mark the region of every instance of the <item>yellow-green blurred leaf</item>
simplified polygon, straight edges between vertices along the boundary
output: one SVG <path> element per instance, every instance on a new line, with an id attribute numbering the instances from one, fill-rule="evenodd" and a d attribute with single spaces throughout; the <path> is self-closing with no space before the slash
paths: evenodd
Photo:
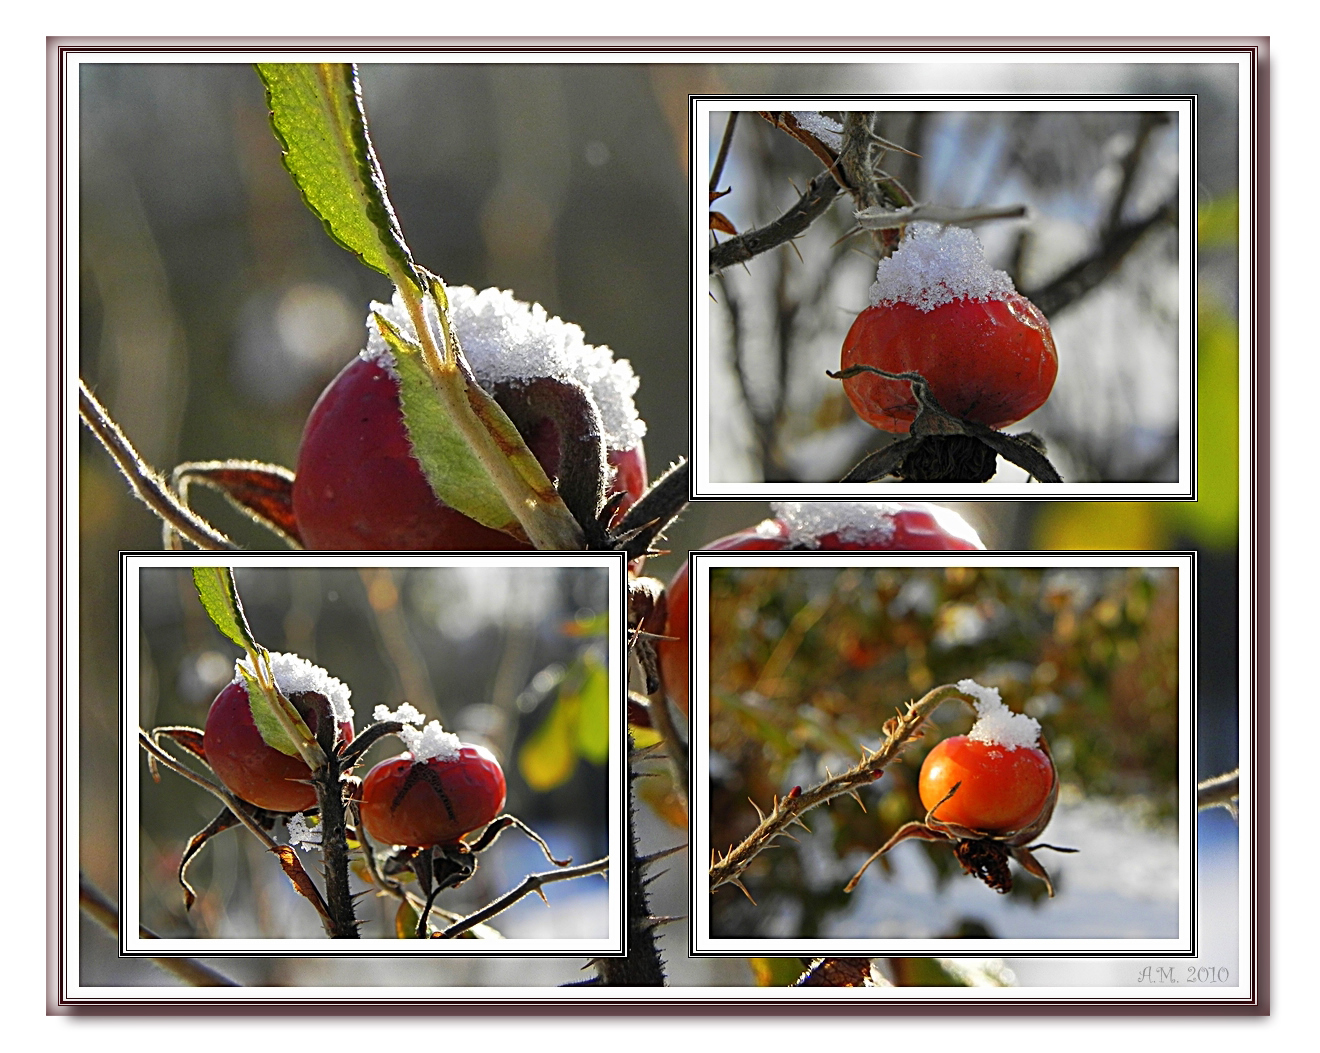
<path id="1" fill-rule="evenodd" d="M 752 970 L 755 987 L 782 987 L 791 986 L 802 974 L 805 969 L 801 958 L 750 958 L 749 963 Z"/>
<path id="2" fill-rule="evenodd" d="M 1235 191 L 1220 197 L 1203 202 L 1198 206 L 1197 223 L 1198 246 L 1203 249 L 1236 246 L 1238 239 L 1239 215 L 1238 195 Z"/>
<path id="3" fill-rule="evenodd" d="M 1151 503 L 1123 502 L 1082 502 L 1078 503 L 1055 503 L 1045 507 L 1035 524 L 1035 546 L 1042 549 L 1156 549 L 1166 547 L 1168 529 L 1159 506 Z"/>
<path id="4" fill-rule="evenodd" d="M 563 634 L 570 637 L 592 637 L 605 636 L 609 629 L 609 614 L 607 612 L 584 618 L 577 618 L 562 625 Z"/>
<path id="5" fill-rule="evenodd" d="M 609 677 L 607 668 L 594 652 L 587 652 L 582 659 L 585 675 L 573 695 L 577 702 L 575 734 L 576 746 L 581 756 L 596 764 L 605 764 L 609 754 Z"/>
<path id="6" fill-rule="evenodd" d="M 547 717 L 520 750 L 518 758 L 519 770 L 529 787 L 538 792 L 545 792 L 562 784 L 571 776 L 577 762 L 577 753 L 574 742 L 574 721 L 562 696 L 553 704 Z"/>
<path id="7" fill-rule="evenodd" d="M 412 939 L 417 938 L 417 926 L 419 917 L 408 900 L 401 901 L 396 912 L 394 927 L 396 938 L 401 939 Z"/>
<path id="8" fill-rule="evenodd" d="M 1238 406 L 1238 343 L 1237 322 L 1228 312 L 1202 297 L 1198 319 L 1198 501 L 1167 506 L 1168 517 L 1199 544 L 1211 547 L 1230 547 L 1236 542 L 1238 529 L 1238 459 L 1239 429 Z"/>

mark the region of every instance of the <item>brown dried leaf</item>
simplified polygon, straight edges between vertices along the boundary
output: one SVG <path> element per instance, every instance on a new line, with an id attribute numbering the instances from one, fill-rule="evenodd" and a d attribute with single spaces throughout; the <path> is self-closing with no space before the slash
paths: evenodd
<path id="1" fill-rule="evenodd" d="M 711 211 L 709 215 L 709 228 L 735 237 L 738 233 L 734 225 L 721 212 L 715 211 Z"/>
<path id="2" fill-rule="evenodd" d="M 170 727 L 155 729 L 154 733 L 157 737 L 166 738 L 203 760 L 206 760 L 204 745 L 204 736 L 201 730 L 189 727 Z"/>
<path id="3" fill-rule="evenodd" d="M 328 908 L 319 890 L 312 881 L 292 847 L 277 844 L 272 850 L 279 860 L 281 867 L 289 878 L 298 892 L 311 903 L 323 919 L 327 922 L 331 920 Z"/>
<path id="4" fill-rule="evenodd" d="M 195 891 L 186 879 L 186 872 L 192 860 L 211 838 L 239 823 L 239 819 L 226 807 L 205 827 L 190 839 L 183 850 L 177 872 L 177 878 L 184 892 L 185 910 L 190 910 L 196 899 Z"/>
<path id="5" fill-rule="evenodd" d="M 221 493 L 231 504 L 259 523 L 300 547 L 303 543 L 294 516 L 292 500 L 293 471 L 278 465 L 235 460 L 216 462 L 203 462 L 181 465 L 174 472 L 175 488 L 186 494 L 187 485 L 194 483 L 202 485 Z"/>
<path id="6" fill-rule="evenodd" d="M 815 986 L 838 987 L 866 987 L 871 980 L 870 958 L 822 958 L 814 960 L 808 968 L 792 986 L 798 987 Z"/>

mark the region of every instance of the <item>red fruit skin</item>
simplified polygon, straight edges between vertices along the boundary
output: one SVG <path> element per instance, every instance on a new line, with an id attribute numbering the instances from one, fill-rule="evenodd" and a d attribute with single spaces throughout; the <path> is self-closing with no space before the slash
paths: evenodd
<path id="1" fill-rule="evenodd" d="M 610 450 L 607 455 L 607 461 L 615 470 L 607 498 L 617 492 L 626 495 L 620 502 L 611 518 L 611 525 L 617 524 L 632 505 L 645 493 L 647 486 L 647 467 L 644 446 L 640 444 L 627 450 Z"/>
<path id="2" fill-rule="evenodd" d="M 349 363 L 321 394 L 305 425 L 293 488 L 294 515 L 305 548 L 323 550 L 420 550 L 529 551 L 533 546 L 503 532 L 485 527 L 438 500 L 413 454 L 400 407 L 398 381 L 380 364 L 360 357 Z M 610 492 L 622 491 L 630 495 L 616 514 L 615 521 L 646 489 L 645 453 L 640 445 L 628 451 L 609 451 L 608 458 L 615 471 Z M 560 469 L 562 443 L 569 440 L 554 421 L 544 417 L 523 432 L 530 450 L 552 478 Z"/>
<path id="3" fill-rule="evenodd" d="M 209 710 L 204 730 L 204 750 L 207 762 L 220 780 L 231 792 L 248 803 L 267 810 L 287 813 L 304 811 L 317 805 L 316 791 L 308 782 L 312 773 L 300 757 L 287 755 L 266 744 L 253 720 L 246 686 L 242 683 L 230 683 L 220 692 Z M 312 692 L 290 695 L 290 700 L 315 736 L 322 719 L 330 719 L 329 704 L 323 696 Z M 339 742 L 351 742 L 355 731 L 351 721 L 339 724 Z"/>
<path id="4" fill-rule="evenodd" d="M 411 450 L 400 407 L 398 381 L 379 364 L 359 357 L 348 364 L 319 397 L 305 425 L 293 488 L 294 513 L 305 548 L 328 550 L 529 550 L 531 546 L 503 532 L 485 527 L 438 501 Z"/>
<path id="5" fill-rule="evenodd" d="M 395 808 L 395 801 L 415 763 L 409 753 L 378 763 L 362 782 L 360 812 L 366 830 L 378 842 L 419 847 L 455 843 L 465 834 L 485 826 L 502 811 L 506 797 L 506 781 L 500 765 L 489 751 L 480 746 L 462 745 L 458 757 L 447 760 L 433 758 L 426 762 L 444 791 L 443 800 L 427 780 L 417 779 Z"/>
<path id="6" fill-rule="evenodd" d="M 835 531 L 818 538 L 817 549 L 829 551 L 875 551 L 976 550 L 985 546 L 968 538 L 957 536 L 944 529 L 929 510 L 921 505 L 899 506 L 888 519 L 886 528 L 877 528 L 875 535 L 843 538 Z M 690 623 L 688 565 L 685 560 L 666 589 L 666 622 L 663 634 L 667 639 L 655 641 L 662 681 L 670 697 L 685 715 L 689 706 L 689 663 Z M 779 521 L 771 520 L 759 528 L 746 530 L 718 540 L 702 550 L 785 550 L 791 546 L 788 529 Z"/>
<path id="7" fill-rule="evenodd" d="M 1022 829 L 1038 816 L 1054 785 L 1055 773 L 1051 760 L 1041 749 L 1020 746 L 1013 750 L 972 740 L 964 736 L 954 736 L 941 741 L 926 757 L 919 776 L 919 793 L 922 803 L 928 810 L 939 805 L 932 818 L 989 833 L 1003 833 Z M 959 789 L 943 804 L 938 803 L 959 782 Z"/>
<path id="8" fill-rule="evenodd" d="M 1058 374 L 1057 354 L 1047 319 L 1028 299 L 1014 293 L 1001 300 L 977 301 L 961 298 L 924 312 L 912 304 L 900 303 L 868 308 L 857 317 L 844 340 L 840 368 L 867 365 L 893 373 L 915 371 L 924 375 L 941 407 L 952 415 L 1000 429 L 1021 419 L 1046 402 Z M 877 429 L 900 434 L 907 433 L 918 409 L 909 383 L 861 373 L 843 381 L 845 391 L 858 415 Z"/>

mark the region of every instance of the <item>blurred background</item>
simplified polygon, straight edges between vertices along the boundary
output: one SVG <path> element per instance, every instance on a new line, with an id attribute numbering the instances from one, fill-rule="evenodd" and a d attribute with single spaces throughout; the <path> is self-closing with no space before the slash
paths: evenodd
<path id="1" fill-rule="evenodd" d="M 383 568 L 339 569 L 237 568 L 235 582 L 257 640 L 272 651 L 299 654 L 350 686 L 358 731 L 370 724 L 375 706 L 410 703 L 464 741 L 491 749 L 504 770 L 509 794 L 504 808 L 545 837 L 556 857 L 583 863 L 608 855 L 609 698 L 607 661 L 608 579 L 603 568 L 464 567 L 423 569 Z M 324 933 L 313 908 L 294 892 L 275 859 L 244 829 L 227 830 L 209 842 L 188 870 L 199 899 L 187 913 L 175 874 L 186 841 L 221 811 L 217 799 L 166 769 L 156 784 L 141 759 L 141 921 L 162 937 L 255 938 L 320 938 Z M 233 678 L 238 649 L 215 629 L 198 601 L 189 568 L 141 569 L 141 726 L 203 726 L 212 700 Z M 607 937 L 608 908 L 605 881 L 586 878 L 546 886 L 549 908 L 533 895 L 490 924 L 507 937 Z M 437 898 L 436 907 L 463 917 L 513 888 L 528 874 L 554 869 L 534 842 L 508 830 L 482 856 L 474 878 Z M 397 899 L 371 893 L 359 901 L 363 937 L 394 939 Z M 356 773 L 361 778 L 378 762 L 405 751 L 399 738 L 389 735 L 369 749 Z M 319 873 L 319 852 L 303 855 L 310 872 Z M 354 891 L 375 891 L 358 876 Z M 185 750 L 166 746 L 177 758 L 190 759 Z M 288 841 L 281 823 L 275 840 Z"/>
<path id="2" fill-rule="evenodd" d="M 1179 130 L 1176 112 L 1035 112 L 1029 108 L 1010 112 L 879 112 L 873 120 L 878 135 L 918 156 L 890 149 L 879 164 L 920 203 L 950 207 L 1027 206 L 1026 217 L 974 224 L 991 266 L 1008 272 L 1016 288 L 1048 316 L 1059 356 L 1059 377 L 1046 404 L 1007 431 L 1034 430 L 1045 439 L 1050 457 L 1067 482 L 1178 482 L 1178 164 Z M 712 276 L 710 377 L 712 422 L 711 479 L 718 482 L 836 481 L 864 456 L 894 440 L 861 420 L 828 370 L 837 370 L 845 334 L 867 303 L 882 245 L 854 223 L 855 199 L 844 193 L 796 241 Z M 760 227 L 787 211 L 823 165 L 806 147 L 753 112 L 739 113 L 718 189 L 730 191 L 713 204 L 741 233 Z M 731 115 L 717 112 L 710 116 L 711 170 Z M 1023 482 L 1027 473 L 1001 460 L 996 482 Z"/>
<path id="3" fill-rule="evenodd" d="M 1036 840 L 1078 849 L 1078 855 L 1038 854 L 1057 890 L 1051 901 L 1043 883 L 1013 867 L 1013 890 L 1005 896 L 964 875 L 948 843 L 904 842 L 873 863 L 851 895 L 842 890 L 860 867 L 899 827 L 926 814 L 916 791 L 921 762 L 940 739 L 968 732 L 976 716 L 968 703 L 947 701 L 932 716 L 933 727 L 874 784 L 860 791 L 865 811 L 847 797 L 811 812 L 803 830 L 757 857 L 742 878 L 755 904 L 731 885 L 712 893 L 712 937 L 1069 938 L 1176 938 L 1178 915 L 1178 582 L 1172 569 L 1016 568 L 969 567 L 842 570 L 801 567 L 717 568 L 711 578 L 710 832 L 712 849 L 722 854 L 756 828 L 757 811 L 796 786 L 811 787 L 857 763 L 857 743 L 876 750 L 883 740 L 881 725 L 906 703 L 938 685 L 969 678 L 998 690 L 1008 708 L 1039 720 L 1060 775 L 1060 800 L 1048 829 Z"/>
<path id="4" fill-rule="evenodd" d="M 1214 775 L 1237 764 L 1237 95 L 1231 66 L 1139 64 L 925 64 L 848 66 L 805 64 L 726 65 L 366 65 L 361 78 L 371 128 L 402 226 L 419 261 L 453 282 L 504 287 L 583 327 L 587 339 L 633 361 L 653 474 L 688 451 L 687 97 L 689 93 L 1036 92 L 1199 93 L 1199 500 L 1195 503 L 990 503 L 960 507 L 991 548 L 1197 548 L 1200 552 L 1200 775 Z M 248 65 L 85 65 L 79 98 L 80 371 L 148 460 L 164 471 L 183 460 L 246 456 L 293 466 L 303 421 L 321 388 L 362 345 L 368 300 L 388 298 L 387 282 L 336 247 L 301 202 L 277 155 L 257 77 Z M 104 890 L 117 886 L 117 626 L 104 612 L 116 609 L 118 551 L 160 548 L 159 524 L 129 493 L 108 458 L 83 430 L 79 447 L 79 707 L 81 866 Z M 581 978 L 581 961 L 478 963 L 460 977 L 443 962 L 419 979 L 414 963 L 308 961 L 231 964 L 237 976 L 332 984 L 568 982 Z M 699 502 L 668 536 L 672 555 L 651 561 L 650 572 L 667 581 L 688 551 L 765 517 L 764 503 Z M 681 984 L 744 984 L 755 980 L 745 961 L 687 958 L 682 925 L 661 930 L 672 981 Z M 84 968 L 89 982 L 171 983 L 148 964 L 117 959 L 112 942 L 93 926 L 84 933 Z M 271 549 L 279 543 L 200 490 L 197 506 L 246 546 Z M 685 915 L 688 880 L 678 865 L 652 887 L 658 914 Z M 648 806 L 637 815 L 643 845 L 662 848 L 682 840 L 682 832 Z M 1230 822 L 1224 852 L 1237 851 Z"/>

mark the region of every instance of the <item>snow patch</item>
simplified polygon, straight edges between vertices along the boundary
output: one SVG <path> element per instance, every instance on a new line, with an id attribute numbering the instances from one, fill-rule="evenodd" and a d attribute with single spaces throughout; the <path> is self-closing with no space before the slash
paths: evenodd
<path id="1" fill-rule="evenodd" d="M 771 505 L 774 516 L 787 528 L 790 544 L 819 548 L 819 538 L 829 534 L 837 534 L 840 540 L 847 542 L 883 542 L 893 535 L 895 527 L 893 517 L 900 509 L 900 505 L 887 502 L 778 502 Z"/>
<path id="2" fill-rule="evenodd" d="M 633 397 L 640 383 L 627 359 L 616 360 L 610 347 L 586 344 L 582 328 L 552 316 L 540 305 L 519 301 L 508 291 L 491 288 L 478 291 L 466 286 L 447 287 L 452 327 L 478 381 L 485 387 L 499 382 L 519 383 L 542 377 L 573 381 L 588 390 L 599 411 L 607 449 L 622 451 L 638 447 L 646 433 L 646 424 L 639 418 Z M 372 314 L 378 313 L 414 342 L 418 334 L 397 291 L 389 305 L 373 301 L 367 318 L 368 340 L 361 356 L 393 372 L 393 356 Z M 442 345 L 437 307 L 428 295 L 423 312 L 438 347 Z"/>
<path id="3" fill-rule="evenodd" d="M 978 237 L 969 229 L 928 223 L 914 223 L 909 226 L 907 235 L 893 255 L 878 262 L 876 282 L 870 287 L 869 301 L 874 306 L 908 303 L 926 312 L 957 299 L 981 301 L 1006 298 L 1016 291 L 1009 274 L 990 267 Z"/>
<path id="4" fill-rule="evenodd" d="M 815 111 L 790 111 L 799 126 L 820 142 L 837 152 L 842 148 L 842 124 L 835 120 Z"/>
<path id="5" fill-rule="evenodd" d="M 338 724 L 353 720 L 354 714 L 350 701 L 351 691 L 347 685 L 328 674 L 326 670 L 294 654 L 271 652 L 268 656 L 272 674 L 279 691 L 286 696 L 302 692 L 315 692 L 328 699 L 334 719 Z M 245 657 L 236 661 L 233 683 L 243 683 L 242 670 L 255 678 L 256 673 L 249 659 Z"/>
<path id="6" fill-rule="evenodd" d="M 999 745 L 1010 751 L 1020 747 L 1035 747 L 1040 739 L 1040 725 L 1036 720 L 1024 714 L 1014 713 L 1003 703 L 998 689 L 984 686 L 971 679 L 964 679 L 955 684 L 959 691 L 973 698 L 978 718 L 968 735 L 968 739 L 992 746 Z"/>
<path id="7" fill-rule="evenodd" d="M 456 734 L 444 731 L 438 720 L 432 720 L 423 729 L 419 729 L 405 726 L 398 734 L 405 744 L 415 763 L 424 763 L 432 759 L 446 761 L 456 759 L 460 754 L 461 742 Z"/>

